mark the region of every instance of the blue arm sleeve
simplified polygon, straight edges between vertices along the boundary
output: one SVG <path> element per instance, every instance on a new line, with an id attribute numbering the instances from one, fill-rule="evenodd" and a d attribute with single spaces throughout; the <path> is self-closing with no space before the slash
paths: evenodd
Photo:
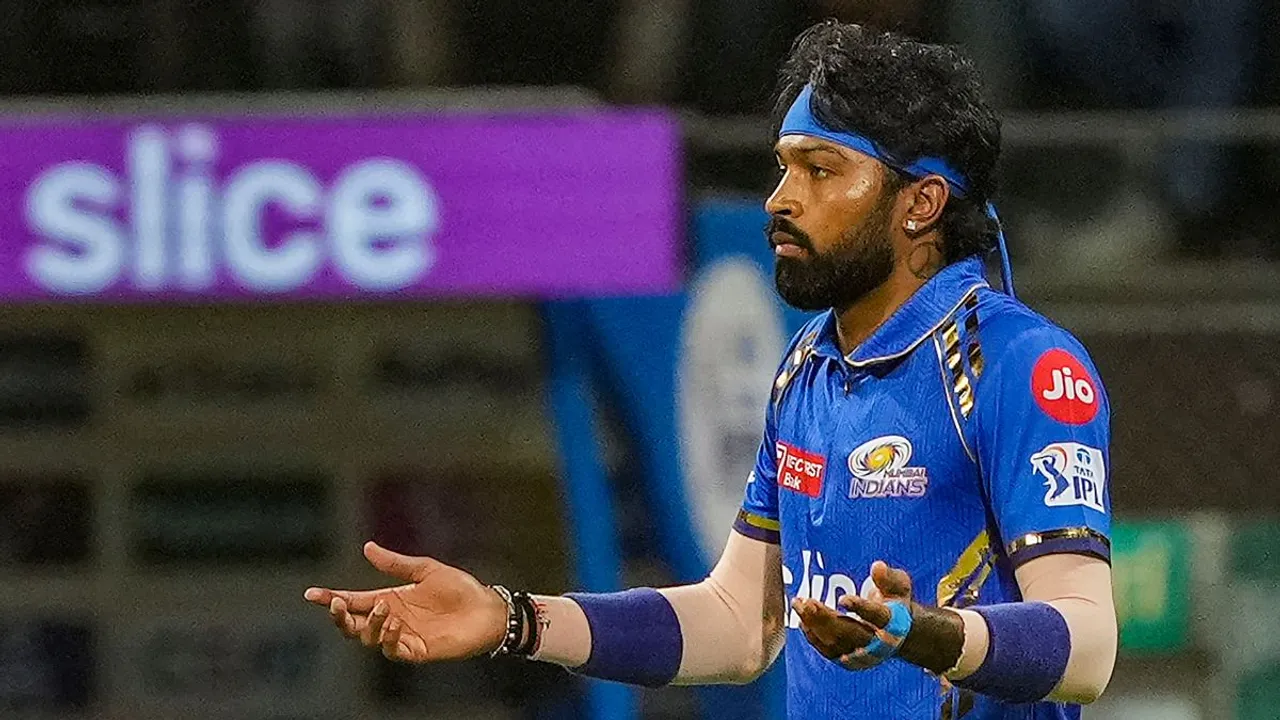
<path id="1" fill-rule="evenodd" d="M 1008 341 L 975 389 L 975 449 L 991 511 L 1007 554 L 1015 566 L 1045 554 L 1067 552 L 1092 555 L 1110 561 L 1109 416 L 1107 397 L 1095 367 L 1078 341 L 1062 329 L 1046 324 L 1022 331 Z"/>
<path id="2" fill-rule="evenodd" d="M 649 687 L 660 687 L 669 683 L 675 678 L 682 660 L 683 640 L 678 617 L 665 597 L 652 588 L 638 588 L 622 592 L 603 594 L 572 594 L 566 595 L 582 608 L 591 630 L 592 648 L 588 661 L 574 672 L 586 676 Z"/>
<path id="3" fill-rule="evenodd" d="M 1071 650 L 1070 632 L 1065 620 L 1056 609 L 1045 603 L 1022 602 L 972 608 L 985 619 L 989 629 L 989 645 L 986 659 L 975 673 L 957 682 L 958 686 L 1013 703 L 1035 702 L 1047 696 L 1057 686 L 1066 670 Z"/>

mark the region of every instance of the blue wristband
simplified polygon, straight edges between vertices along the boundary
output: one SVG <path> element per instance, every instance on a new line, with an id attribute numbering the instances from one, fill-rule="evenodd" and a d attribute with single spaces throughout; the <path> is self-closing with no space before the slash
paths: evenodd
<path id="1" fill-rule="evenodd" d="M 1047 696 L 1061 680 L 1065 672 L 1071 648 L 1069 628 L 1060 613 L 1048 604 L 1036 602 L 1019 602 L 988 606 L 977 606 L 969 608 L 984 617 L 989 629 L 988 652 L 981 666 L 971 675 L 954 683 L 958 686 L 1011 703 L 1026 703 L 1038 701 Z"/>

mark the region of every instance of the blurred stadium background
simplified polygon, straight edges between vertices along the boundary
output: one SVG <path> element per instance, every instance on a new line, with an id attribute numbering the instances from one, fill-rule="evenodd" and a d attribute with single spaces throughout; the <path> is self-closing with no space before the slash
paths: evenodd
<path id="1" fill-rule="evenodd" d="M 1123 619 L 1121 660 L 1107 697 L 1085 715 L 1100 719 L 1257 720 L 1280 717 L 1280 419 L 1280 5 L 1265 1 L 861 0 L 0 0 L 0 457 L 0 718 L 168 719 L 777 717 L 777 672 L 750 689 L 635 693 L 532 664 L 479 662 L 429 669 L 395 666 L 344 644 L 300 596 L 307 584 L 376 584 L 358 552 L 364 538 L 463 565 L 485 579 L 545 592 L 691 580 L 716 556 L 757 441 L 764 390 L 794 316 L 773 299 L 759 206 L 774 177 L 766 112 L 776 64 L 797 31 L 822 16 L 869 22 L 969 48 L 1006 117 L 1002 211 L 1010 234 L 1020 294 L 1088 344 L 1113 395 L 1116 597 Z"/>

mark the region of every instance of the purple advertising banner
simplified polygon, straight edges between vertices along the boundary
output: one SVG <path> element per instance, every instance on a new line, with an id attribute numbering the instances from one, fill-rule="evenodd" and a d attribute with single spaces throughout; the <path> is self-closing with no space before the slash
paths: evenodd
<path id="1" fill-rule="evenodd" d="M 502 296 L 539 298 L 667 293 L 679 287 L 680 175 L 677 126 L 661 112 L 571 111 L 558 114 L 437 115 L 428 114 L 351 117 L 264 117 L 51 119 L 11 118 L 0 123 L 0 301 L 211 301 Z"/>

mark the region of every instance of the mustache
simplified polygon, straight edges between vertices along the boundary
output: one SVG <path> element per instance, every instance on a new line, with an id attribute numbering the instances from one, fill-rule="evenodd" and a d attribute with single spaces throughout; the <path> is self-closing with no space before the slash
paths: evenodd
<path id="1" fill-rule="evenodd" d="M 802 230 L 787 218 L 779 216 L 772 216 L 765 226 L 764 231 L 766 236 L 773 245 L 772 236 L 779 232 L 790 236 L 792 243 L 806 250 L 814 251 L 813 240 Z"/>

